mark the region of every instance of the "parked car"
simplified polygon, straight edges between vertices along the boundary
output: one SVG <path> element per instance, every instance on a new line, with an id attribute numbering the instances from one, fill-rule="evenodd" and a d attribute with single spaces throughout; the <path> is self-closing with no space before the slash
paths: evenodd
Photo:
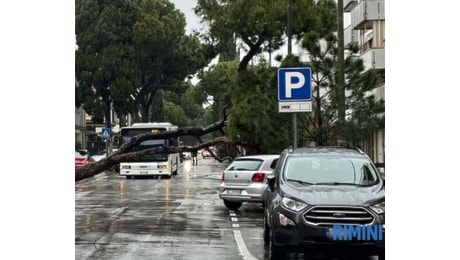
<path id="1" fill-rule="evenodd" d="M 211 158 L 213 157 L 211 153 L 206 149 L 202 149 L 201 151 L 201 155 L 203 159 L 210 157 Z M 211 152 L 215 154 L 216 151 L 214 147 L 208 147 L 208 148 Z"/>
<path id="2" fill-rule="evenodd" d="M 106 158 L 107 156 L 106 150 L 104 150 L 90 157 L 96 162 L 97 162 L 101 160 L 102 159 Z M 113 149 L 112 152 L 113 153 L 117 151 L 119 149 Z"/>
<path id="3" fill-rule="evenodd" d="M 269 245 L 269 254 L 272 259 L 278 259 L 285 249 L 292 247 L 306 249 L 318 249 L 318 246 L 343 246 L 361 248 L 356 250 L 379 255 L 379 259 L 384 259 L 385 190 L 384 182 L 375 166 L 366 154 L 358 149 L 334 148 L 317 147 L 319 148 L 301 148 L 284 150 L 272 175 L 267 177 L 268 187 L 266 197 L 264 213 L 264 242 Z M 357 228 L 375 226 L 379 226 L 383 239 L 366 240 L 350 236 L 345 240 L 337 241 L 337 237 L 344 234 L 333 234 L 334 229 L 343 226 Z M 356 235 L 361 233 L 350 233 Z"/>
<path id="4" fill-rule="evenodd" d="M 183 160 L 191 160 L 191 152 L 182 152 L 182 153 L 181 155 Z"/>
<path id="5" fill-rule="evenodd" d="M 77 168 L 82 167 L 93 162 L 94 162 L 94 160 L 90 158 L 89 153 L 77 151 L 76 149 L 75 154 L 75 167 Z"/>
<path id="6" fill-rule="evenodd" d="M 228 209 L 235 210 L 239 209 L 244 202 L 250 202 L 263 203 L 264 199 L 263 196 L 267 187 L 266 176 L 270 175 L 280 155 L 270 154 L 265 155 L 257 155 L 245 156 L 237 158 L 222 172 L 222 182 L 219 188 L 219 196 L 223 201 L 224 204 Z"/>

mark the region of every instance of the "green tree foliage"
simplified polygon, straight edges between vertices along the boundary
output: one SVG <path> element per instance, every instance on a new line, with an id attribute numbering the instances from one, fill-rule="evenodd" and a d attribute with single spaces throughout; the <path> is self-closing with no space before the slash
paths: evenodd
<path id="1" fill-rule="evenodd" d="M 202 105 L 206 99 L 206 95 L 200 86 L 194 86 L 190 84 L 190 85 L 180 99 L 180 105 L 183 109 L 186 115 L 190 120 L 189 125 L 206 125 L 201 122 L 199 124 L 200 116 L 204 113 L 204 109 Z"/>
<path id="2" fill-rule="evenodd" d="M 136 108 L 139 107 L 142 117 L 142 122 L 148 120 L 148 112 L 154 100 L 155 96 L 160 89 L 168 89 L 179 81 L 180 85 L 187 76 L 194 74 L 207 65 L 215 55 L 212 46 L 202 44 L 197 36 L 189 35 L 185 35 L 185 17 L 173 4 L 166 0 L 139 0 L 140 17 L 134 26 L 137 59 L 139 63 L 139 72 L 141 76 L 141 81 L 139 85 L 139 90 L 135 95 Z"/>
<path id="3" fill-rule="evenodd" d="M 364 72 L 364 68 L 362 60 L 353 55 L 359 50 L 355 47 L 351 48 L 348 55 L 345 60 L 345 74 L 346 82 L 345 87 L 346 93 L 345 108 L 347 112 L 346 126 L 339 127 L 337 123 L 338 119 L 338 107 L 336 77 L 337 65 L 337 39 L 335 35 L 331 34 L 324 38 L 322 38 L 319 33 L 311 32 L 304 35 L 302 46 L 308 50 L 310 62 L 304 63 L 299 63 L 299 66 L 307 66 L 312 68 L 313 102 L 313 114 L 307 113 L 306 116 L 308 123 L 307 131 L 310 139 L 314 141 L 319 145 L 328 145 L 335 144 L 337 136 L 344 135 L 350 145 L 357 145 L 359 141 L 365 139 L 372 131 L 381 127 L 384 121 L 382 114 L 384 111 L 384 100 L 376 101 L 374 95 L 372 95 L 372 90 L 381 85 L 381 78 L 372 70 Z"/>
<path id="4" fill-rule="evenodd" d="M 254 56 L 264 51 L 279 49 L 284 43 L 283 37 L 287 30 L 286 0 L 254 0 L 250 1 L 244 0 L 198 0 L 198 4 L 194 10 L 203 20 L 209 24 L 209 36 L 215 44 L 219 52 L 224 51 L 228 46 L 228 41 L 235 38 L 239 42 L 246 53 L 240 62 L 238 70 L 245 70 Z M 335 28 L 334 9 L 330 10 L 324 8 L 335 8 L 334 0 L 321 0 L 317 2 L 313 0 L 297 0 L 293 2 L 293 35 L 300 39 L 303 33 L 313 30 L 324 32 L 329 32 Z"/>
<path id="5" fill-rule="evenodd" d="M 255 153 L 278 152 L 290 144 L 292 128 L 291 118 L 290 114 L 279 114 L 278 109 L 276 71 L 270 68 L 263 58 L 256 61 L 254 66 L 250 65 L 250 61 L 265 51 L 278 50 L 285 42 L 285 34 L 287 30 L 287 5 L 285 0 L 255 0 L 250 2 L 242 0 L 199 0 L 195 12 L 210 26 L 209 37 L 215 45 L 218 51 L 227 51 L 229 39 L 236 39 L 240 46 L 245 52 L 245 56 L 238 62 L 237 67 L 238 74 L 228 77 L 234 71 L 233 67 L 217 66 L 208 72 L 202 79 L 202 83 L 210 95 L 230 96 L 230 103 L 232 107 L 226 134 L 235 139 L 245 141 L 247 153 Z M 313 30 L 324 35 L 336 29 L 336 3 L 331 0 L 301 0 L 293 2 L 293 37 L 299 39 L 306 33 Z M 306 142 L 306 135 L 300 134 L 299 141 Z M 305 125 L 307 120 L 299 121 Z"/>
<path id="6" fill-rule="evenodd" d="M 248 71 L 241 71 L 238 73 L 237 84 L 233 84 L 231 90 L 232 107 L 228 122 L 229 121 L 226 133 L 232 140 L 240 140 L 244 142 L 244 146 L 248 154 L 267 153 L 279 153 L 283 149 L 289 145 L 291 124 L 290 126 L 290 115 L 278 113 L 276 69 L 270 68 L 267 62 L 262 62 L 257 65 L 248 67 Z"/>
<path id="7" fill-rule="evenodd" d="M 223 117 L 223 108 L 231 103 L 230 100 L 231 90 L 232 86 L 237 83 L 237 71 L 238 63 L 237 59 L 232 61 L 220 62 L 210 67 L 208 71 L 199 75 L 200 79 L 201 79 L 199 85 L 201 89 L 207 97 L 212 96 L 212 104 L 209 104 L 213 112 L 213 116 L 210 120 L 209 123 L 216 121 Z"/>
<path id="8" fill-rule="evenodd" d="M 184 94 L 184 89 L 180 88 L 185 78 L 196 73 L 208 64 L 215 55 L 213 46 L 201 43 L 199 37 L 192 35 L 185 35 L 185 17 L 173 4 L 166 0 L 118 0 L 112 1 L 78 0 L 76 4 L 76 31 L 78 48 L 76 52 L 76 77 L 79 85 L 76 89 L 76 106 L 84 105 L 87 112 L 92 115 L 96 115 L 103 111 L 107 117 L 111 104 L 120 118 L 129 113 L 133 115 L 136 121 L 148 121 L 151 117 L 151 109 L 159 90 L 177 91 Z M 136 118 L 139 111 L 142 117 Z M 180 103 L 178 98 L 174 103 Z M 162 111 L 152 111 L 157 114 Z"/>
<path id="9" fill-rule="evenodd" d="M 77 107 L 84 104 L 86 112 L 97 117 L 103 112 L 106 122 L 110 122 L 110 104 L 124 104 L 126 97 L 123 93 L 129 93 L 138 81 L 131 69 L 135 66 L 132 28 L 138 15 L 138 10 L 133 2 L 124 0 L 105 1 L 85 0 L 77 0 L 75 4 L 76 10 L 75 18 L 76 22 L 75 30 L 78 49 L 76 51 L 76 77 L 78 83 L 75 90 L 78 98 L 76 102 Z"/>

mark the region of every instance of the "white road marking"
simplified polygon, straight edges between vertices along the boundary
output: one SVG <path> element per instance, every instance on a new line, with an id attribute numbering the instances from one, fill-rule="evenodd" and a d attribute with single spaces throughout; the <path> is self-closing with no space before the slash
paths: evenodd
<path id="1" fill-rule="evenodd" d="M 247 248 L 245 244 L 240 230 L 235 230 L 233 231 L 236 243 L 237 243 L 238 249 L 243 258 L 243 260 L 259 260 L 251 254 Z M 232 222 L 238 222 L 238 218 L 236 217 L 236 213 L 233 211 L 229 211 L 229 213 Z M 238 224 L 232 223 L 232 227 L 234 228 L 238 228 L 241 226 Z"/>
<path id="2" fill-rule="evenodd" d="M 250 253 L 245 244 L 240 231 L 238 230 L 234 230 L 234 236 L 239 250 L 244 260 L 259 260 L 256 258 Z"/>

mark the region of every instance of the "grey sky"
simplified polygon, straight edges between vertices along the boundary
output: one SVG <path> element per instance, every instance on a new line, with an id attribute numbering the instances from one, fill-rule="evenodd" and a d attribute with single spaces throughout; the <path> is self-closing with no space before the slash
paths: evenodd
<path id="1" fill-rule="evenodd" d="M 181 10 L 184 14 L 186 18 L 187 25 L 186 26 L 186 30 L 187 34 L 192 33 L 193 30 L 198 30 L 204 26 L 200 24 L 200 21 L 199 19 L 195 14 L 193 10 L 197 3 L 197 0 L 170 0 L 170 2 L 174 3 L 177 9 Z"/>

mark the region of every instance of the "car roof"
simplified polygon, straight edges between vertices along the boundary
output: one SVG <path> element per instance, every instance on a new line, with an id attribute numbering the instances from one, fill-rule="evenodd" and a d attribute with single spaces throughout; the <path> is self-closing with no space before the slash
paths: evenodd
<path id="1" fill-rule="evenodd" d="M 259 155 L 254 155 L 242 156 L 235 158 L 235 160 L 248 159 L 270 159 L 277 158 L 281 155 L 277 154 L 263 154 Z"/>
<path id="2" fill-rule="evenodd" d="M 291 149 L 287 149 L 287 151 L 290 155 L 294 156 L 317 155 L 323 155 L 338 156 L 343 157 L 341 156 L 350 157 L 365 157 L 367 158 L 366 154 L 361 150 L 358 148 L 335 147 L 334 147 L 305 147 L 301 148 L 298 148 L 290 150 Z"/>

